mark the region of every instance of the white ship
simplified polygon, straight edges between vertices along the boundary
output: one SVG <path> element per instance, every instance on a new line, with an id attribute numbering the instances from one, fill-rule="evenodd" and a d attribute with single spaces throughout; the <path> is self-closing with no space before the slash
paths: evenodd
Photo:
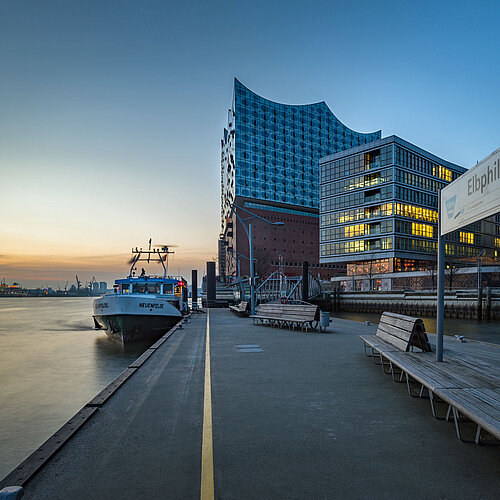
<path id="1" fill-rule="evenodd" d="M 184 279 L 168 276 L 166 263 L 170 252 L 168 246 L 152 247 L 150 239 L 149 250 L 133 249 L 129 277 L 115 281 L 114 291 L 95 300 L 93 306 L 93 317 L 96 328 L 104 329 L 108 336 L 124 344 L 141 341 L 154 341 L 158 339 L 180 320 L 189 310 L 187 303 L 187 284 Z M 163 268 L 163 276 L 146 275 L 144 268 L 139 276 L 135 276 L 137 262 L 156 262 L 161 264 Z"/>

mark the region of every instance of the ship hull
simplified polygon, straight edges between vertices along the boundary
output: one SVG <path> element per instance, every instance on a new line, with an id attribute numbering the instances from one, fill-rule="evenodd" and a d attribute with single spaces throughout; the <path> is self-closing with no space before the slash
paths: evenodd
<path id="1" fill-rule="evenodd" d="M 107 295 L 94 301 L 94 312 L 93 316 L 96 326 L 103 329 L 110 338 L 124 344 L 139 342 L 155 341 L 165 334 L 165 333 L 183 318 L 180 311 L 172 302 L 161 297 L 150 295 L 132 295 Z"/>
<path id="2" fill-rule="evenodd" d="M 153 342 L 159 339 L 179 321 L 181 317 L 163 316 L 146 316 L 142 315 L 138 316 L 128 315 L 94 315 L 94 319 L 105 332 L 107 336 L 114 340 L 124 344 L 152 341 Z"/>

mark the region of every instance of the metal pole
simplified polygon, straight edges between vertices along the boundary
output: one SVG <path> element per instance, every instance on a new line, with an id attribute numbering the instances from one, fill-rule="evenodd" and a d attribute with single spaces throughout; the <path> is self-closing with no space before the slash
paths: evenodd
<path id="1" fill-rule="evenodd" d="M 309 265 L 308 261 L 303 261 L 302 292 L 302 299 L 304 302 L 308 302 L 309 298 L 309 281 L 308 283 L 309 275 Z"/>
<path id="2" fill-rule="evenodd" d="M 445 247 L 444 236 L 441 235 L 441 193 L 439 193 L 438 202 L 438 259 L 437 294 L 437 323 L 436 356 L 436 362 L 443 362 L 443 333 L 444 311 L 444 279 L 445 275 L 444 270 L 445 262 Z"/>
<path id="3" fill-rule="evenodd" d="M 248 227 L 249 231 L 248 230 L 249 245 L 250 267 L 250 283 L 251 305 L 251 315 L 255 315 L 255 302 L 254 273 L 253 247 L 252 234 L 252 223 L 248 223 Z"/>
<path id="4" fill-rule="evenodd" d="M 482 258 L 480 255 L 478 258 L 478 269 L 477 273 L 478 277 L 477 290 L 477 320 L 480 321 L 482 320 L 483 311 L 482 310 L 482 294 L 483 296 L 481 273 Z"/>

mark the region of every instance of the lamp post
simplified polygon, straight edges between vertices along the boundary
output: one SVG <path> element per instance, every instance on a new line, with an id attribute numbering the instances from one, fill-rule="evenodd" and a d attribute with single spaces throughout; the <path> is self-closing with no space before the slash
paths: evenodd
<path id="1" fill-rule="evenodd" d="M 228 249 L 228 253 L 229 252 L 235 256 L 237 264 L 237 271 L 238 283 L 240 290 L 240 294 L 242 290 L 241 283 L 240 258 L 245 258 L 243 259 L 249 260 L 249 257 L 246 256 L 238 252 L 232 248 Z"/>
<path id="2" fill-rule="evenodd" d="M 231 215 L 234 213 L 236 217 L 240 222 L 245 231 L 248 238 L 249 244 L 250 277 L 251 312 L 251 316 L 255 314 L 255 278 L 253 252 L 253 246 L 252 223 L 248 221 L 246 226 L 244 222 L 256 218 L 274 226 L 283 226 L 284 222 L 272 222 L 238 205 L 232 204 L 231 207 Z M 244 219 L 239 215 L 237 211 L 243 211 L 251 216 Z"/>

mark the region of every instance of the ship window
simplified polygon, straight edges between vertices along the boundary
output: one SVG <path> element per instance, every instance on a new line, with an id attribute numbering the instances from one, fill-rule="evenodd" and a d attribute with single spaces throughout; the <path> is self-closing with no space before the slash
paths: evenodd
<path id="1" fill-rule="evenodd" d="M 160 284 L 158 283 L 134 283 L 133 287 L 133 291 L 134 293 L 145 294 L 153 294 L 160 293 Z"/>
<path id="2" fill-rule="evenodd" d="M 148 283 L 146 286 L 146 293 L 153 294 L 159 294 L 161 285 L 158 283 Z"/>
<path id="3" fill-rule="evenodd" d="M 173 284 L 164 284 L 163 287 L 163 294 L 172 294 L 173 292 Z"/>
<path id="4" fill-rule="evenodd" d="M 129 284 L 125 284 L 121 285 L 121 293 L 124 294 L 128 294 L 130 292 L 129 288 Z"/>

